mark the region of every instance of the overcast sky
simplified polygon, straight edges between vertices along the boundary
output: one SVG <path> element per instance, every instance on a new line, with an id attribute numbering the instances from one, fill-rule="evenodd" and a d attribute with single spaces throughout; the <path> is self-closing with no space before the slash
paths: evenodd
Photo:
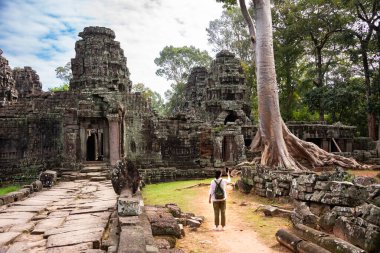
<path id="1" fill-rule="evenodd" d="M 116 31 L 116 40 L 121 42 L 121 46 L 127 58 L 127 65 L 131 73 L 131 78 L 134 83 L 142 82 L 152 89 L 162 94 L 169 88 L 170 83 L 163 78 L 155 75 L 157 67 L 153 62 L 162 48 L 168 45 L 179 46 L 192 45 L 203 50 L 209 50 L 210 56 L 215 56 L 207 42 L 206 28 L 211 20 L 219 18 L 222 12 L 222 5 L 213 0 L 76 0 L 0 0 L 0 49 L 4 50 L 3 57 L 8 59 L 11 67 L 31 66 L 39 74 L 44 90 L 60 85 L 61 81 L 55 78 L 55 67 L 66 65 L 75 55 L 74 47 L 75 41 L 79 39 L 78 34 L 85 26 L 104 26 Z"/>

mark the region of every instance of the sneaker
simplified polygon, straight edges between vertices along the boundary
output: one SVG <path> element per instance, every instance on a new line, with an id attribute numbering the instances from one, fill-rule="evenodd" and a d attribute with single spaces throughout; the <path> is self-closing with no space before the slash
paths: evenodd
<path id="1" fill-rule="evenodd" d="M 222 226 L 221 231 L 225 231 L 224 226 L 223 228 Z"/>

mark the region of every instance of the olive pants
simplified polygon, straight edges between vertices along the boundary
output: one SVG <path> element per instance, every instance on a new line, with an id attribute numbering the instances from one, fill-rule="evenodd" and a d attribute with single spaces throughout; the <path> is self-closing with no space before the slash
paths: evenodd
<path id="1" fill-rule="evenodd" d="M 224 227 L 226 223 L 225 213 L 226 209 L 226 202 L 225 200 L 223 201 L 214 201 L 213 204 L 214 214 L 215 222 L 215 226 L 219 226 L 219 212 L 221 215 L 221 223 L 222 227 Z"/>

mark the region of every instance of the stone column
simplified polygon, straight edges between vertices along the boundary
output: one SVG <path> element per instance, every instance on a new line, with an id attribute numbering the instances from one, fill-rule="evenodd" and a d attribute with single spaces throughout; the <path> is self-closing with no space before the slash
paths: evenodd
<path id="1" fill-rule="evenodd" d="M 213 153 L 214 159 L 214 166 L 217 167 L 222 167 L 223 165 L 222 151 L 223 145 L 223 137 L 221 136 L 216 136 L 214 139 L 214 155 Z"/>
<path id="2" fill-rule="evenodd" d="M 245 161 L 246 159 L 245 150 L 245 146 L 244 137 L 241 133 L 240 135 L 236 135 L 234 138 L 236 145 L 236 154 L 237 154 L 236 158 L 237 158 L 236 162 L 238 162 Z"/>
<path id="3" fill-rule="evenodd" d="M 120 134 L 119 119 L 118 115 L 108 115 L 107 117 L 109 125 L 109 151 L 110 163 L 111 165 L 115 165 L 118 159 L 119 161 L 120 159 Z"/>
<path id="4" fill-rule="evenodd" d="M 80 160 L 82 161 L 86 161 L 86 154 L 87 148 L 86 143 L 87 145 L 87 136 L 86 129 L 83 124 L 81 124 L 80 129 L 80 148 L 81 152 L 80 153 Z"/>

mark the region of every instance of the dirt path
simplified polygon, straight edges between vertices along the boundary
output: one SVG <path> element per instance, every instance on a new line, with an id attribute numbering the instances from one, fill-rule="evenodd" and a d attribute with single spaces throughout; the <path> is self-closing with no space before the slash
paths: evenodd
<path id="1" fill-rule="evenodd" d="M 234 198 L 233 190 L 231 186 L 228 187 L 228 195 L 229 199 L 227 203 L 226 218 L 226 223 L 225 231 L 214 231 L 213 216 L 213 205 L 208 203 L 208 186 L 203 186 L 199 188 L 199 196 L 203 196 L 198 199 L 193 211 L 196 215 L 205 217 L 205 221 L 200 228 L 196 232 L 192 231 L 188 228 L 186 228 L 186 235 L 184 239 L 179 240 L 178 246 L 186 252 L 191 253 L 216 253 L 239 253 L 243 252 L 248 253 L 264 253 L 289 252 L 287 249 L 278 244 L 275 240 L 271 239 L 267 240 L 260 239 L 252 226 L 252 221 L 247 220 L 244 215 L 248 210 L 249 207 L 252 211 L 252 203 L 246 203 L 246 206 L 241 206 L 236 201 L 241 201 Z"/>

